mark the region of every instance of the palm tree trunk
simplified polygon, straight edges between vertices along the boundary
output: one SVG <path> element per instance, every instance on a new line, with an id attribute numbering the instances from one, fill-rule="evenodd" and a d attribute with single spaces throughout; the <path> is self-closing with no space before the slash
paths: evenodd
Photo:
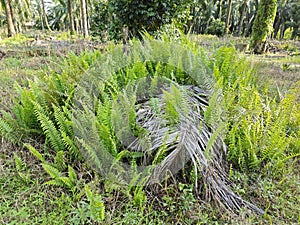
<path id="1" fill-rule="evenodd" d="M 251 43 L 251 47 L 254 51 L 254 53 L 259 54 L 261 54 L 265 52 L 266 41 L 268 36 L 271 32 L 275 18 L 276 14 L 277 5 L 277 1 L 275 0 L 261 0 L 259 5 L 258 7 L 258 11 L 255 18 L 252 31 Z"/>
<path id="2" fill-rule="evenodd" d="M 89 35 L 88 26 L 87 15 L 87 11 L 86 2 L 85 0 L 81 0 L 81 4 L 82 22 L 83 34 L 86 39 Z"/>
<path id="3" fill-rule="evenodd" d="M 74 20 L 72 8 L 72 0 L 68 0 L 68 6 L 69 22 L 69 27 L 70 33 L 71 35 L 75 33 L 74 22 Z"/>
<path id="4" fill-rule="evenodd" d="M 229 26 L 231 14 L 232 2 L 232 0 L 229 0 L 228 5 L 227 13 L 226 18 L 225 29 L 224 33 L 227 34 L 228 34 L 229 30 Z"/>
<path id="5" fill-rule="evenodd" d="M 8 37 L 15 36 L 16 34 L 16 32 L 13 21 L 13 17 L 11 8 L 11 4 L 10 0 L 6 0 L 4 1 L 5 3 L 6 17 L 8 28 Z"/>
<path id="6" fill-rule="evenodd" d="M 291 40 L 295 40 L 297 37 L 298 35 L 299 37 L 299 26 L 298 25 L 294 25 L 293 28 L 292 35 L 291 36 Z"/>
<path id="7" fill-rule="evenodd" d="M 237 36 L 240 36 L 241 32 L 243 28 L 244 17 L 245 15 L 247 3 L 247 0 L 244 0 L 241 13 L 240 19 L 238 27 Z"/>
<path id="8" fill-rule="evenodd" d="M 222 12 L 223 0 L 219 0 L 218 9 L 218 17 L 221 21 L 222 19 Z"/>
<path id="9" fill-rule="evenodd" d="M 46 26 L 49 31 L 51 31 L 51 29 L 49 25 L 48 19 L 47 18 L 47 14 L 46 13 L 44 0 L 41 0 L 42 5 L 42 9 L 43 19 Z"/>

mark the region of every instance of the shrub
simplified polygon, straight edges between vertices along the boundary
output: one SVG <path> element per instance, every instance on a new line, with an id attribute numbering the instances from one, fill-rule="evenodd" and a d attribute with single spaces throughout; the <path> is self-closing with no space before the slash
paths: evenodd
<path id="1" fill-rule="evenodd" d="M 103 32 L 107 31 L 109 36 L 114 39 L 119 39 L 122 37 L 123 27 L 128 27 L 129 33 L 130 36 L 141 37 L 141 32 L 145 31 L 152 33 L 158 30 L 163 24 L 169 24 L 173 22 L 180 27 L 183 28 L 189 18 L 189 6 L 192 1 L 182 1 L 184 0 L 177 1 L 171 0 L 163 1 L 159 0 L 151 1 L 136 1 L 138 0 L 130 1 L 125 0 L 117 1 L 109 1 L 105 2 L 100 0 L 95 3 L 95 10 L 93 11 L 91 29 L 94 34 L 103 34 Z"/>
<path id="2" fill-rule="evenodd" d="M 219 19 L 215 19 L 217 20 L 213 20 L 209 27 L 208 26 L 208 30 L 207 33 L 210 34 L 214 35 L 221 36 L 224 34 L 225 25 L 226 24 Z"/>

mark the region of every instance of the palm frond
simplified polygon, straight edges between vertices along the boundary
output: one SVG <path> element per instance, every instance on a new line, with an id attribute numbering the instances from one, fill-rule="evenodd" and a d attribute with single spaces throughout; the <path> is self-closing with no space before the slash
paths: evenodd
<path id="1" fill-rule="evenodd" d="M 137 121 L 142 127 L 148 131 L 148 139 L 152 142 L 145 147 L 143 137 L 138 137 L 126 147 L 132 151 L 140 151 L 145 152 L 143 162 L 145 166 L 153 163 L 153 155 L 160 151 L 161 146 L 166 146 L 164 152 L 166 155 L 161 162 L 154 167 L 152 174 L 148 182 L 148 185 L 161 181 L 176 173 L 183 168 L 188 161 L 192 163 L 196 177 L 195 186 L 197 189 L 200 182 L 206 186 L 206 197 L 210 200 L 214 200 L 227 209 L 234 211 L 240 210 L 241 208 L 246 207 L 262 215 L 264 211 L 244 200 L 232 191 L 227 184 L 227 176 L 225 171 L 226 163 L 224 156 L 227 148 L 225 144 L 216 131 L 206 125 L 204 115 L 206 109 L 208 105 L 208 93 L 194 86 L 184 86 L 182 94 L 188 103 L 187 109 L 182 110 L 176 107 L 179 117 L 178 123 L 170 124 L 164 114 L 166 114 L 166 100 L 161 92 L 157 97 L 161 109 L 161 113 L 157 114 L 151 105 L 150 99 L 139 104 L 136 111 Z M 196 179 L 201 177 L 201 181 Z"/>

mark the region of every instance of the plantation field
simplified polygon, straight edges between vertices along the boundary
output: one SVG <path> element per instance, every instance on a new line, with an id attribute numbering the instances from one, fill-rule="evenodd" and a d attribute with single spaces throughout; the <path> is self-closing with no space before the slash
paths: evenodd
<path id="1" fill-rule="evenodd" d="M 164 37 L 158 42 L 145 38 L 143 46 L 151 46 L 140 51 L 138 41 L 131 43 L 129 54 L 119 45 L 111 43 L 105 44 L 68 39 L 69 37 L 59 36 L 49 42 L 45 37 L 39 44 L 30 37 L 18 36 L 14 38 L 0 40 L 0 224 L 244 224 L 300 224 L 300 66 L 299 43 L 288 42 L 274 43 L 276 51 L 262 56 L 255 56 L 240 48 L 248 39 L 239 40 L 234 38 L 219 39 L 213 36 L 197 36 L 190 40 L 185 36 L 173 39 Z M 161 171 L 161 181 L 147 186 L 143 176 L 135 171 L 127 184 L 122 175 L 109 179 L 100 172 L 106 169 L 88 136 L 98 133 L 101 140 L 96 144 L 113 156 L 115 166 L 120 162 L 129 164 L 131 170 L 135 170 L 146 160 L 149 165 L 162 164 L 170 170 L 181 158 L 172 155 L 180 147 L 183 126 L 178 108 L 189 107 L 180 87 L 198 87 L 202 91 L 195 92 L 205 106 L 191 109 L 199 113 L 202 123 L 196 129 L 204 129 L 209 135 L 205 143 L 203 163 L 207 158 L 208 166 L 200 165 L 199 156 L 195 154 L 195 163 L 186 163 L 177 173 L 166 179 L 166 172 Z M 120 141 L 115 126 L 126 126 L 127 121 L 136 137 L 145 136 L 150 128 L 136 123 L 153 117 L 157 113 L 162 117 L 171 133 L 164 133 L 153 156 L 142 158 L 148 154 Z M 89 122 L 89 113 L 81 114 L 88 105 L 77 106 L 79 112 L 74 111 L 75 99 L 85 98 L 85 92 L 79 98 L 76 92 L 86 82 L 102 74 L 111 76 L 103 82 L 95 83 L 98 101 L 92 106 L 96 108 L 97 126 L 74 131 L 74 122 Z M 157 95 L 153 101 L 144 92 L 138 104 L 138 97 L 124 92 L 131 84 L 148 77 L 152 78 L 150 86 L 164 78 L 174 85 Z M 161 107 L 149 118 L 143 112 L 152 105 Z M 167 140 L 179 126 L 182 130 L 176 131 L 175 145 Z M 128 120 L 123 120 L 123 111 L 117 105 L 124 106 Z M 151 57 L 167 60 L 153 62 Z M 208 182 L 210 176 L 217 184 Z M 120 67 L 112 67 L 116 62 L 120 63 Z M 192 73 L 202 77 L 193 79 Z M 191 57 L 189 63 L 185 63 L 187 56 Z M 139 104 L 143 109 L 134 111 Z M 210 175 L 203 168 L 213 171 Z M 207 87 L 206 78 L 212 85 Z M 177 51 L 173 59 L 172 50 Z M 107 68 L 112 71 L 102 73 Z M 263 210 L 262 216 L 257 209 Z M 224 174 L 224 180 L 218 180 Z M 150 136 L 152 141 L 157 136 Z M 181 142 L 186 145 L 187 139 Z M 215 191 L 222 187 L 221 192 Z M 223 147 L 223 140 L 227 147 Z"/>

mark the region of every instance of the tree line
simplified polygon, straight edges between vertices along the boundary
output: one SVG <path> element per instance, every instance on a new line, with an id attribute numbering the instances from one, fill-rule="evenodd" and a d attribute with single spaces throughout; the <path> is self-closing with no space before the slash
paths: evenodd
<path id="1" fill-rule="evenodd" d="M 22 32 L 31 26 L 43 30 L 69 30 L 72 34 L 76 33 L 83 34 L 86 38 L 91 33 L 102 38 L 119 39 L 122 37 L 124 27 L 128 28 L 129 36 L 139 36 L 141 31 L 145 30 L 151 34 L 162 28 L 166 29 L 171 23 L 185 32 L 191 32 L 197 34 L 211 34 L 221 36 L 229 34 L 240 37 L 247 37 L 252 36 L 252 41 L 253 45 L 265 41 L 266 37 L 279 38 L 284 38 L 288 30 L 291 39 L 295 39 L 299 38 L 300 34 L 299 28 L 300 24 L 300 0 L 215 0 L 211 1 L 205 0 L 153 0 L 149 1 L 145 0 L 1 0 L 0 13 L 0 25 L 7 26 L 8 36 L 12 36 L 19 32 Z M 255 47 L 256 51 L 259 52 L 261 47 Z"/>
<path id="2" fill-rule="evenodd" d="M 60 31 L 69 30 L 72 34 L 77 33 L 82 33 L 85 37 L 89 36 L 89 17 L 88 13 L 92 10 L 93 1 L 87 0 L 0 0 L 0 26 L 7 26 L 7 36 L 13 36 L 19 33 L 21 33 L 32 27 L 42 30 L 58 30 Z"/>

